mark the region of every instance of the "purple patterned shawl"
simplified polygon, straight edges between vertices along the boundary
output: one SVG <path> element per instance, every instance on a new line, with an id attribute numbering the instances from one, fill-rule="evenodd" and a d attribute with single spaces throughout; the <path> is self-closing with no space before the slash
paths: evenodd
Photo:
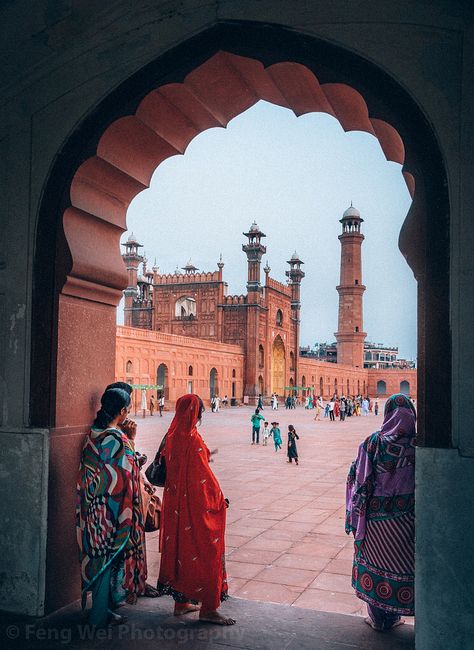
<path id="1" fill-rule="evenodd" d="M 370 436 L 360 445 L 357 458 L 352 464 L 347 480 L 346 489 L 346 534 L 353 532 L 356 544 L 365 538 L 368 505 L 371 497 L 395 497 L 399 495 L 414 494 L 415 481 L 414 470 L 416 413 L 411 400 L 402 394 L 395 394 L 386 403 L 382 428 Z"/>

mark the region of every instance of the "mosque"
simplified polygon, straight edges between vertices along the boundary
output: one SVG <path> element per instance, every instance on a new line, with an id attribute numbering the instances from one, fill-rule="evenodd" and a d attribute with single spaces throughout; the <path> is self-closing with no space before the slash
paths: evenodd
<path id="1" fill-rule="evenodd" d="M 295 251 L 288 261 L 287 282 L 271 278 L 268 262 L 261 278 L 261 262 L 266 250 L 263 240 L 265 236 L 255 221 L 244 235 L 247 242 L 241 246 L 248 262 L 247 293 L 243 295 L 228 295 L 223 273 L 224 265 L 221 258 L 215 271 L 201 272 L 190 261 L 174 274 L 160 274 L 156 265 L 150 269 L 140 250 L 143 246 L 132 233 L 124 244 L 123 258 L 127 269 L 128 285 L 125 291 L 124 326 L 117 327 L 116 378 L 147 389 L 149 393 L 163 392 L 166 399 L 173 402 L 184 392 L 197 392 L 207 401 L 214 395 L 226 396 L 234 403 L 255 403 L 259 396 L 315 393 L 327 398 L 333 395 L 367 395 L 379 398 L 399 391 L 416 398 L 416 370 L 408 367 L 364 367 L 364 348 L 366 336 L 363 325 L 362 245 L 364 238 L 360 228 L 363 221 L 359 211 L 351 205 L 342 216 L 340 283 L 337 287 L 339 295 L 338 329 L 336 333 L 336 364 L 300 354 L 300 288 L 304 277 L 303 262 Z"/>

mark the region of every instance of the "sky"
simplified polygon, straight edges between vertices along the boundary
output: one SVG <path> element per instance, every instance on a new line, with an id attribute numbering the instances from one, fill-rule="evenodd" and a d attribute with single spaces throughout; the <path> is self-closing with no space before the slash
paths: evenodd
<path id="1" fill-rule="evenodd" d="M 246 293 L 246 257 L 241 248 L 250 225 L 255 220 L 267 236 L 263 241 L 267 248 L 262 265 L 268 260 L 273 278 L 285 282 L 286 262 L 295 250 L 305 263 L 301 292 L 301 345 L 313 345 L 317 342 L 332 342 L 337 329 L 338 297 L 336 286 L 339 281 L 341 216 L 352 201 L 363 217 L 362 280 L 367 287 L 364 297 L 364 327 L 368 341 L 399 347 L 400 358 L 416 359 L 416 282 L 398 247 L 398 234 L 412 202 L 398 164 L 386 161 L 377 138 L 362 132 L 345 133 L 336 119 L 323 113 L 313 113 L 297 117 L 289 110 L 261 101 L 234 119 L 225 128 L 214 128 L 203 132 L 190 143 L 184 155 L 170 157 L 155 170 L 150 187 L 135 197 L 128 210 L 126 239 L 131 230 L 143 245 L 150 265 L 156 261 L 161 273 L 170 273 L 186 264 L 189 259 L 201 270 L 214 271 L 221 252 L 225 264 L 224 275 L 229 294 Z"/>

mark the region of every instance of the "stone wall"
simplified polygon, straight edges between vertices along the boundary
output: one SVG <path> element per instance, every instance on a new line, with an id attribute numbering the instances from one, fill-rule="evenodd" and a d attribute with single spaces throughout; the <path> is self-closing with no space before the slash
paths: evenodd
<path id="1" fill-rule="evenodd" d="M 232 386 L 234 382 L 234 394 L 241 401 L 243 393 L 243 377 L 244 355 L 240 346 L 209 341 L 159 332 L 124 327 L 118 326 L 117 330 L 116 347 L 116 380 L 127 381 L 136 384 L 157 384 L 157 368 L 164 363 L 167 368 L 168 387 L 167 397 L 170 402 L 174 403 L 178 397 L 188 392 L 192 384 L 192 392 L 197 393 L 208 404 L 210 399 L 210 374 L 213 367 L 217 372 L 218 393 L 222 398 L 226 393 L 229 399 L 232 395 Z M 152 394 L 156 395 L 156 390 L 149 390 L 148 397 Z M 141 395 L 137 395 L 138 403 L 139 409 Z M 131 368 L 127 373 L 127 366 L 131 361 Z M 192 375 L 188 374 L 191 365 Z"/>

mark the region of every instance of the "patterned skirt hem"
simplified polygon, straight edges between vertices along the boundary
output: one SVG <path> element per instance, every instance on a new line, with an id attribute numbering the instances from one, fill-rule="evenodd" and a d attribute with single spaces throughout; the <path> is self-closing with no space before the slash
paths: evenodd
<path id="1" fill-rule="evenodd" d="M 356 596 L 360 599 L 382 610 L 403 615 L 408 616 L 415 616 L 414 608 L 407 608 L 389 605 L 376 600 L 372 598 L 365 593 L 355 589 Z"/>
<path id="2" fill-rule="evenodd" d="M 159 596 L 167 595 L 171 595 L 176 603 L 187 603 L 198 604 L 199 601 L 195 599 L 189 598 L 184 594 L 174 589 L 169 585 L 163 583 L 157 582 L 157 589 L 159 593 Z M 222 592 L 220 596 L 220 601 L 222 602 L 228 599 L 229 597 L 227 592 Z"/>

